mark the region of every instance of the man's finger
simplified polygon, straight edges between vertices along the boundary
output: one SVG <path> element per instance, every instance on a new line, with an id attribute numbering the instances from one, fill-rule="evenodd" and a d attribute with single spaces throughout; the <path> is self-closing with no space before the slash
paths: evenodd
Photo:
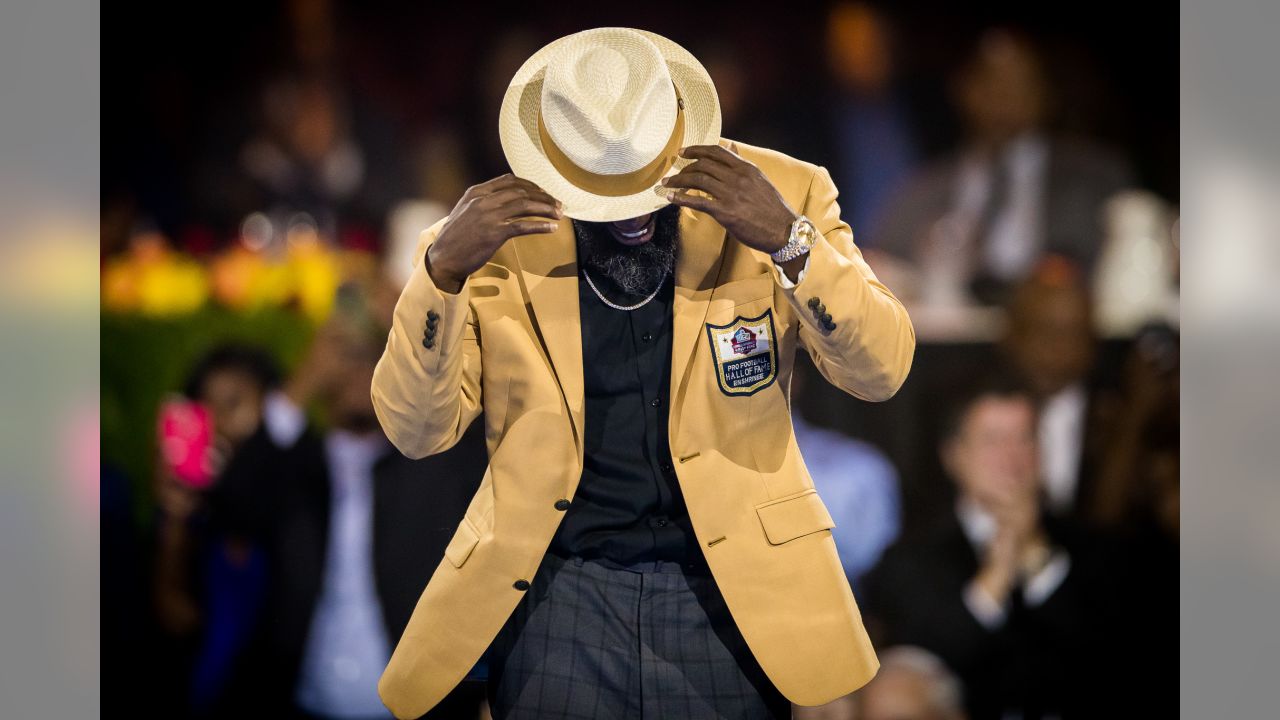
<path id="1" fill-rule="evenodd" d="M 673 204 L 705 212 L 712 214 L 712 210 L 716 207 L 716 202 L 711 199 L 694 195 L 686 191 L 669 191 L 666 198 Z"/>
<path id="2" fill-rule="evenodd" d="M 680 172 L 689 172 L 693 171 L 702 172 L 715 178 L 724 183 L 728 183 L 735 177 L 735 173 L 733 169 L 721 162 L 711 159 L 704 158 L 698 159 L 682 168 Z"/>
<path id="3" fill-rule="evenodd" d="M 544 203 L 551 206 L 559 206 L 558 201 L 549 194 L 532 185 L 527 186 L 521 185 L 508 185 L 489 194 L 485 198 L 486 204 L 496 207 L 501 207 L 512 201 L 528 199 Z"/>
<path id="4" fill-rule="evenodd" d="M 720 163 L 731 168 L 744 161 L 740 157 L 719 145 L 693 145 L 681 149 L 680 153 L 681 157 L 696 159 L 705 159 Z"/>
<path id="5" fill-rule="evenodd" d="M 503 204 L 499 209 L 503 218 L 508 220 L 528 216 L 559 220 L 562 216 L 562 212 L 553 203 L 526 198 L 517 197 Z"/>
<path id="6" fill-rule="evenodd" d="M 509 238 L 523 235 L 538 234 L 544 234 L 554 232 L 559 224 L 553 221 L 531 220 L 519 220 L 508 222 L 504 224 L 506 236 Z"/>
<path id="7" fill-rule="evenodd" d="M 514 181 L 517 177 L 512 173 L 506 173 L 475 185 L 472 189 L 479 191 L 482 194 L 487 194 L 503 187 Z"/>
<path id="8" fill-rule="evenodd" d="M 669 189 L 683 188 L 700 190 L 714 197 L 727 197 L 726 188 L 721 181 L 705 172 L 691 171 L 687 169 L 667 178 L 662 181 L 663 186 Z"/>

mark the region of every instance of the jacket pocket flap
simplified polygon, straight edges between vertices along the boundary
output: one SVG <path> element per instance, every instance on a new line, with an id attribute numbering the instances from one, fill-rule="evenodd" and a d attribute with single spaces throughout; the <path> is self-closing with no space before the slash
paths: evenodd
<path id="1" fill-rule="evenodd" d="M 466 561 L 479 540 L 479 535 L 469 520 L 464 517 L 451 540 L 445 550 L 445 557 L 456 567 L 461 567 Z"/>
<path id="2" fill-rule="evenodd" d="M 815 489 L 810 488 L 797 495 L 773 500 L 754 506 L 769 542 L 775 545 L 783 543 L 801 536 L 825 529 L 835 528 L 835 524 L 825 505 Z"/>

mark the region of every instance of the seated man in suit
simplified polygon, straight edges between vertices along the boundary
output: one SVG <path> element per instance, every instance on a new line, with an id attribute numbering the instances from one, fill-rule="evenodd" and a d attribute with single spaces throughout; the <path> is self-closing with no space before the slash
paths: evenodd
<path id="1" fill-rule="evenodd" d="M 1012 380 L 996 377 L 967 388 L 949 413 L 941 448 L 942 460 L 958 491 L 953 511 L 934 530 L 892 546 L 866 580 L 866 595 L 880 644 L 917 644 L 937 654 L 962 677 L 969 692 L 967 707 L 973 719 L 1007 717 L 1073 717 L 1073 711 L 1090 711 L 1097 691 L 1098 660 L 1090 657 L 1104 637 L 1091 631 L 1105 627 L 1107 601 L 1089 540 L 1047 511 L 1038 474 L 1037 410 L 1029 390 Z"/>

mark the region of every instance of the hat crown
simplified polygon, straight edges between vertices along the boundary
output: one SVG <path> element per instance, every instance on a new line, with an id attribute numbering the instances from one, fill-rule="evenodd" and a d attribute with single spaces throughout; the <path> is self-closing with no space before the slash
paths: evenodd
<path id="1" fill-rule="evenodd" d="M 604 28 L 581 33 L 583 42 L 567 44 L 547 62 L 541 97 L 542 122 L 549 137 L 569 160 L 584 170 L 604 175 L 632 173 L 653 161 L 668 143 L 676 121 L 677 100 L 666 62 L 656 45 L 639 32 L 621 28 Z"/>

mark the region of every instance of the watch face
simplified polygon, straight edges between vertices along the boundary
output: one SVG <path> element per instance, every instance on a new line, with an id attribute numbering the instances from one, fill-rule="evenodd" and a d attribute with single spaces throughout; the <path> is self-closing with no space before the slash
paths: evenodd
<path id="1" fill-rule="evenodd" d="M 811 245 L 816 241 L 816 228 L 807 220 L 801 223 L 797 233 L 806 246 Z"/>

